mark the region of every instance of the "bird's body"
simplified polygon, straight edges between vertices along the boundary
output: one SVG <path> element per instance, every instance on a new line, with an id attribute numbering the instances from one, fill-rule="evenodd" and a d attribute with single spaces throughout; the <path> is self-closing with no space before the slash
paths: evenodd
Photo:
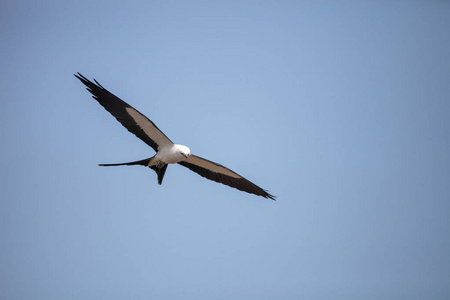
<path id="1" fill-rule="evenodd" d="M 168 145 L 161 148 L 149 163 L 149 166 L 151 166 L 163 163 L 164 164 L 175 164 L 180 162 L 188 158 L 191 154 L 189 148 L 183 145 L 175 144 L 171 145 Z"/>
<path id="2" fill-rule="evenodd" d="M 206 178 L 235 188 L 240 190 L 274 200 L 275 197 L 238 174 L 221 165 L 191 154 L 190 150 L 187 146 L 175 144 L 150 120 L 138 111 L 125 102 L 108 91 L 97 82 L 93 83 L 79 73 L 76 76 L 87 88 L 93 95 L 93 97 L 125 127 L 155 150 L 156 154 L 152 157 L 142 160 L 124 163 L 106 164 L 99 164 L 103 166 L 140 165 L 149 167 L 157 173 L 158 179 L 158 183 L 161 184 L 168 164 L 179 164 L 193 171 Z"/>

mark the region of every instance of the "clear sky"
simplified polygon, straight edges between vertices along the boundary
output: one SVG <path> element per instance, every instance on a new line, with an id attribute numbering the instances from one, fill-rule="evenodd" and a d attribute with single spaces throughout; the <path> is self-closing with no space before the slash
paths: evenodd
<path id="1" fill-rule="evenodd" d="M 450 7 L 449 1 L 47 1 L 6 1 L 0 3 L 1 70 L 0 127 L 0 299 L 438 299 L 450 299 Z M 156 174 L 146 167 L 101 168 L 96 164 L 121 162 L 151 157 L 155 152 L 125 129 L 94 100 L 73 74 L 77 72 L 95 80 L 153 120 L 174 142 L 189 146 L 193 153 L 229 167 L 277 196 L 276 202 L 232 189 L 205 179 L 179 165 L 169 166 L 162 186 L 157 185 Z"/>

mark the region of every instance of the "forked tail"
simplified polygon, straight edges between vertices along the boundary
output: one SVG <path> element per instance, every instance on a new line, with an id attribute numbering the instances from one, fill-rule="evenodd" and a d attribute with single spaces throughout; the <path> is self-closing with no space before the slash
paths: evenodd
<path id="1" fill-rule="evenodd" d="M 157 173 L 158 183 L 160 185 L 162 184 L 163 178 L 167 168 L 167 164 L 149 166 L 149 164 L 150 160 L 154 157 L 146 159 L 145 159 L 137 161 L 123 163 L 105 164 L 99 164 L 99 166 L 112 166 L 133 165 L 138 165 L 147 166 L 149 167 Z"/>
<path id="2" fill-rule="evenodd" d="M 99 166 L 113 166 L 130 165 L 139 165 L 148 166 L 148 164 L 151 158 L 146 159 L 132 162 L 121 163 L 107 164 L 99 164 Z"/>
<path id="3" fill-rule="evenodd" d="M 154 170 L 157 174 L 158 180 L 158 184 L 161 185 L 162 183 L 163 178 L 166 171 L 168 165 L 166 164 L 164 164 L 159 167 L 157 166 L 159 165 L 151 166 L 149 167 Z"/>

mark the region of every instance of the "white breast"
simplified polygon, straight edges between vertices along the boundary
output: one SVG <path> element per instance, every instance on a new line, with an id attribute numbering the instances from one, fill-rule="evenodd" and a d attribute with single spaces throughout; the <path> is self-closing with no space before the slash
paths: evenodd
<path id="1" fill-rule="evenodd" d="M 160 161 L 167 164 L 172 164 L 180 162 L 186 159 L 186 157 L 181 153 L 186 153 L 186 149 L 190 152 L 188 148 L 185 146 L 176 144 L 172 144 L 164 147 L 159 150 L 155 157 L 155 158 L 158 162 Z"/>

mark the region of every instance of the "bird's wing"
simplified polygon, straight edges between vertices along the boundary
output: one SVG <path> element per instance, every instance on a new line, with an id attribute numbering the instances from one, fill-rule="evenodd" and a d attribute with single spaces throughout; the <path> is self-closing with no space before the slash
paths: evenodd
<path id="1" fill-rule="evenodd" d="M 181 165 L 197 173 L 201 176 L 219 183 L 221 183 L 237 189 L 243 191 L 257 195 L 274 200 L 275 200 L 275 196 L 270 194 L 266 191 L 238 174 L 227 168 L 221 165 L 191 154 L 186 160 L 178 163 Z"/>
<path id="2" fill-rule="evenodd" d="M 94 79 L 95 83 L 92 82 L 79 73 L 75 75 L 81 82 L 87 86 L 87 90 L 93 94 L 93 98 L 96 100 L 122 124 L 126 128 L 151 147 L 156 151 L 164 146 L 173 144 L 169 138 L 161 131 L 158 128 L 152 121 L 128 104 L 104 88 Z"/>

